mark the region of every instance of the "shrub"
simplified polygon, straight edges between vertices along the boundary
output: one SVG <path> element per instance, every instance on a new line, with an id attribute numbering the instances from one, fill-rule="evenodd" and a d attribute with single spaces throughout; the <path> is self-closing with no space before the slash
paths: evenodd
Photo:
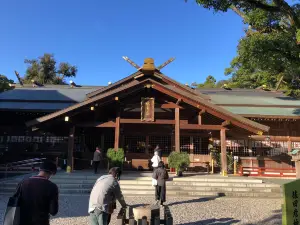
<path id="1" fill-rule="evenodd" d="M 216 165 L 216 166 L 221 168 L 222 163 L 221 160 L 221 152 L 219 150 L 215 149 L 211 149 L 212 159 L 215 161 Z M 232 173 L 233 171 L 234 158 L 232 154 L 229 152 L 227 152 L 227 162 L 228 172 Z M 237 163 L 237 170 L 239 169 L 240 165 L 240 159 Z"/>
<path id="2" fill-rule="evenodd" d="M 175 168 L 177 172 L 181 172 L 189 166 L 190 162 L 189 155 L 185 152 L 173 152 L 169 155 L 168 160 L 168 164 L 170 168 Z"/>
<path id="3" fill-rule="evenodd" d="M 111 148 L 107 150 L 107 156 L 109 163 L 110 168 L 113 167 L 120 167 L 122 170 L 123 166 L 124 158 L 125 158 L 124 154 L 124 150 L 121 148 L 119 148 L 116 152 L 114 148 Z"/>

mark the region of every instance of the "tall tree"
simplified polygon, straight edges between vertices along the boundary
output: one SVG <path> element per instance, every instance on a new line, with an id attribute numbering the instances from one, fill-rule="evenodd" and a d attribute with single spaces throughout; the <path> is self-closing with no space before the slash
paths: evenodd
<path id="1" fill-rule="evenodd" d="M 289 95 L 295 96 L 299 96 L 300 80 L 299 74 L 300 66 L 300 61 L 299 57 L 300 53 L 299 41 L 300 37 L 300 4 L 289 5 L 286 1 L 282 0 L 203 0 L 195 0 L 198 4 L 206 8 L 213 9 L 216 11 L 226 11 L 230 9 L 237 13 L 249 27 L 245 31 L 245 37 L 240 40 L 238 47 L 238 55 L 232 60 L 230 68 L 226 69 L 225 74 L 232 75 L 232 81 L 231 86 L 245 87 L 250 88 L 255 88 L 262 85 L 266 85 L 271 88 L 275 88 L 279 80 L 283 77 L 283 84 L 280 88 L 286 88 Z"/>
<path id="2" fill-rule="evenodd" d="M 207 76 L 207 77 L 204 83 L 202 83 L 198 84 L 198 88 L 215 88 L 216 86 L 216 79 L 211 75 Z"/>
<path id="3" fill-rule="evenodd" d="M 30 60 L 26 59 L 25 62 L 28 66 L 24 80 L 25 83 L 29 83 L 33 80 L 34 80 L 42 84 L 65 84 L 65 78 L 68 77 L 75 77 L 77 72 L 77 67 L 65 62 L 60 63 L 58 67 L 56 66 L 57 62 L 54 58 L 53 54 L 49 54 L 47 53 L 37 59 Z"/>
<path id="4" fill-rule="evenodd" d="M 6 91 L 11 89 L 11 88 L 9 84 L 13 84 L 14 83 L 13 80 L 9 79 L 4 75 L 0 74 L 0 92 Z"/>

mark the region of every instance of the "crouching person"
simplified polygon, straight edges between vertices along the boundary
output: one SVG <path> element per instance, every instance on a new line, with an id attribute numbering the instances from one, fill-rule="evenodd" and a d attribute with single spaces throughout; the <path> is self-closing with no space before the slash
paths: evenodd
<path id="1" fill-rule="evenodd" d="M 122 193 L 117 179 L 119 176 L 119 169 L 115 167 L 109 170 L 109 174 L 100 177 L 96 182 L 94 186 L 90 195 L 89 203 L 90 225 L 108 225 L 110 221 L 110 216 L 112 213 L 117 199 L 123 208 L 127 206 Z"/>

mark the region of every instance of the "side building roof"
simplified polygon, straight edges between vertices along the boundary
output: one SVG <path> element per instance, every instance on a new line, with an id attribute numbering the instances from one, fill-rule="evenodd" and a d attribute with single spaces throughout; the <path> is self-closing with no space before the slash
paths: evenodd
<path id="1" fill-rule="evenodd" d="M 84 101 L 86 99 L 86 95 L 92 91 L 102 88 L 101 86 L 89 86 L 73 87 L 73 88 L 68 85 L 49 85 L 41 87 L 34 87 L 31 85 L 18 86 L 18 84 L 14 89 L 0 93 L 0 110 L 31 110 L 54 111 L 59 110 L 70 106 L 76 103 Z"/>

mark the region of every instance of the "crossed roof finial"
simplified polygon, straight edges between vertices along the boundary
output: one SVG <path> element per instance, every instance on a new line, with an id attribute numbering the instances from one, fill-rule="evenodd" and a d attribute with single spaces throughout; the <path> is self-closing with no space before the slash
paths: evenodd
<path id="1" fill-rule="evenodd" d="M 152 58 L 145 58 L 144 63 L 142 67 L 139 66 L 126 56 L 123 56 L 123 59 L 129 63 L 138 70 L 149 71 L 161 70 L 163 68 L 176 59 L 172 57 L 168 60 L 159 66 L 157 67 L 155 67 L 154 63 L 154 59 Z"/>

